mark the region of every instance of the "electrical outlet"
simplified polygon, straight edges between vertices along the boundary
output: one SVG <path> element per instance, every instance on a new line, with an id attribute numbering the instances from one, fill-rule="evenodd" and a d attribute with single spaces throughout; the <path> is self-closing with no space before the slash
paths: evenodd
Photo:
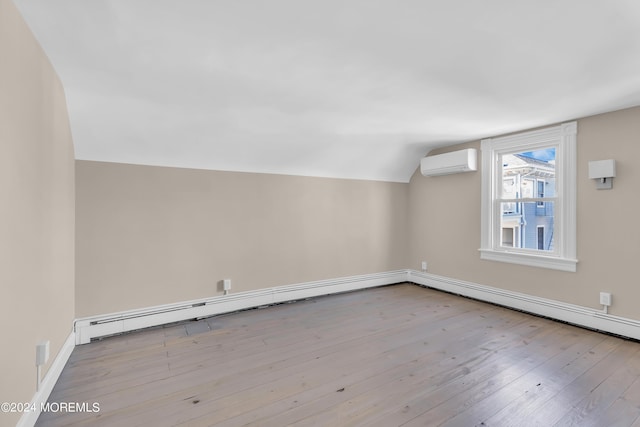
<path id="1" fill-rule="evenodd" d="M 427 263 L 426 261 L 422 261 L 421 265 L 422 271 L 427 271 Z"/>
<path id="2" fill-rule="evenodd" d="M 49 351 L 50 343 L 49 341 L 45 341 L 40 343 L 36 345 L 36 366 L 41 366 L 45 364 L 48 360 L 49 356 Z"/>
<path id="3" fill-rule="evenodd" d="M 611 294 L 606 292 L 600 292 L 600 304 L 601 304 L 605 306 L 610 306 L 611 304 Z"/>
<path id="4" fill-rule="evenodd" d="M 223 290 L 225 291 L 229 291 L 231 288 L 231 279 L 224 279 L 223 282 Z"/>

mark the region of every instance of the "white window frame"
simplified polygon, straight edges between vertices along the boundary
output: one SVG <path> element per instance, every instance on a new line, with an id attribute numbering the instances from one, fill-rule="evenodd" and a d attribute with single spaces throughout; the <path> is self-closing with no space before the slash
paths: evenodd
<path id="1" fill-rule="evenodd" d="M 577 121 L 547 128 L 500 137 L 481 140 L 482 166 L 481 227 L 481 244 L 480 253 L 481 259 L 566 271 L 575 272 L 577 263 L 576 254 L 576 147 Z M 535 250 L 501 247 L 500 240 L 502 211 L 497 199 L 502 181 L 500 159 L 503 154 L 531 151 L 556 146 L 556 194 L 554 198 L 554 249 L 552 253 Z"/>

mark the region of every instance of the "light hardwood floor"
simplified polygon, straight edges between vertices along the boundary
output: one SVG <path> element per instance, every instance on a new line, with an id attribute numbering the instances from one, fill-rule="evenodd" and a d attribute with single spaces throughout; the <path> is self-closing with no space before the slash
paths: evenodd
<path id="1" fill-rule="evenodd" d="M 630 341 L 409 284 L 403 284 L 319 298 L 144 330 L 76 347 L 48 401 L 99 403 L 99 413 L 42 413 L 38 426 L 285 426 L 289 425 L 310 426 L 631 426 L 640 427 L 640 343 Z"/>

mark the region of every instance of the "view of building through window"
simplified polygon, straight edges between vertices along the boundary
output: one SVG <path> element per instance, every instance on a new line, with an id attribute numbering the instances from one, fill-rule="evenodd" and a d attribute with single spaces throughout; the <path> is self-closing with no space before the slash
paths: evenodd
<path id="1" fill-rule="evenodd" d="M 553 251 L 554 233 L 554 201 L 556 194 L 556 151 L 554 147 L 541 150 L 501 155 L 502 173 L 502 187 L 499 193 L 501 197 L 499 202 L 501 207 L 501 246 L 506 247 L 531 249 L 545 251 Z"/>

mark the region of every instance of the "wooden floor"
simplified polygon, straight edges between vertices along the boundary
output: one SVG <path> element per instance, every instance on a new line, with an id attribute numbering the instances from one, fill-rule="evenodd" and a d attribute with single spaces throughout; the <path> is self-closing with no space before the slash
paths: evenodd
<path id="1" fill-rule="evenodd" d="M 38 426 L 246 426 L 508 426 L 640 426 L 640 344 L 452 295 L 407 284 L 330 296 L 140 331 L 76 347 L 50 397 L 50 402 L 99 403 L 100 413 L 42 413 Z"/>

